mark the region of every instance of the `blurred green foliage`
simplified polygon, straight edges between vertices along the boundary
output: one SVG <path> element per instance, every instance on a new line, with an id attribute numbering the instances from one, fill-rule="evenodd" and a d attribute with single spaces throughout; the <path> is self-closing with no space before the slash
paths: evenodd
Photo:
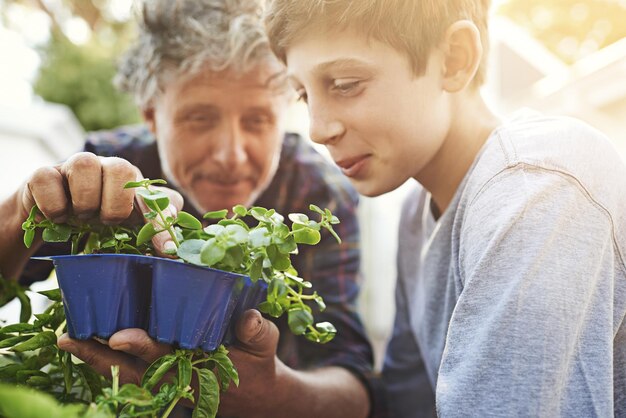
<path id="1" fill-rule="evenodd" d="M 116 70 L 116 58 L 113 48 L 106 48 L 94 38 L 85 45 L 75 45 L 65 37 L 53 35 L 42 53 L 42 65 L 34 87 L 35 92 L 47 101 L 65 104 L 72 109 L 86 131 L 106 129 L 125 124 L 134 123 L 140 120 L 138 110 L 129 95 L 118 92 L 112 83 Z"/>
<path id="2" fill-rule="evenodd" d="M 19 32 L 26 32 L 35 14 L 45 15 L 49 22 L 49 37 L 45 46 L 38 48 L 41 58 L 41 66 L 34 87 L 35 92 L 47 101 L 65 104 L 70 107 L 86 130 L 108 129 L 123 124 L 134 123 L 140 120 L 139 113 L 130 97 L 117 91 L 112 83 L 119 53 L 125 50 L 135 35 L 136 28 L 132 12 L 133 3 L 129 1 L 125 3 L 111 0 L 57 0 L 53 2 L 38 0 L 0 0 L 0 18 L 6 27 Z M 76 33 L 77 26 L 87 36 L 69 36 Z"/>
<path id="3" fill-rule="evenodd" d="M 626 36 L 626 0 L 509 0 L 500 6 L 498 13 L 507 17 L 519 25 L 525 28 L 551 51 L 565 62 L 571 64 L 581 58 L 607 46 Z"/>

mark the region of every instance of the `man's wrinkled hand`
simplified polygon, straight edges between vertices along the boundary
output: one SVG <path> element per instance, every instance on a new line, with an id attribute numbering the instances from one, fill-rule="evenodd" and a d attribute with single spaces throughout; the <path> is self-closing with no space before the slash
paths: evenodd
<path id="1" fill-rule="evenodd" d="M 275 324 L 263 318 L 257 310 L 248 310 L 240 318 L 236 327 L 236 335 L 239 341 L 235 346 L 228 347 L 229 356 L 238 372 L 240 383 L 239 387 L 231 385 L 227 392 L 221 394 L 219 416 L 262 416 L 266 415 L 264 411 L 276 412 L 279 408 L 281 394 L 277 388 L 280 384 L 281 372 L 287 368 L 276 356 L 277 347 L 279 338 L 279 331 Z"/>
<path id="2" fill-rule="evenodd" d="M 126 182 L 135 181 L 143 178 L 139 169 L 124 159 L 115 157 L 100 157 L 88 152 L 82 152 L 73 155 L 60 165 L 43 167 L 35 171 L 26 183 L 21 192 L 21 222 L 27 217 L 32 206 L 36 204 L 44 217 L 56 223 L 65 223 L 71 216 L 75 216 L 80 220 L 107 225 L 116 225 L 129 220 L 134 213 L 139 221 L 139 215 L 149 211 L 142 199 L 136 197 L 135 189 L 123 189 Z M 163 187 L 153 187 L 167 194 L 171 203 L 164 211 L 165 216 L 176 216 L 178 211 L 183 208 L 183 198 L 177 191 Z M 155 235 L 152 240 L 155 248 L 160 255 L 175 249 L 174 243 L 165 231 Z M 133 212 L 136 207 L 138 213 Z"/>
<path id="3" fill-rule="evenodd" d="M 263 318 L 257 310 L 248 310 L 242 316 L 236 325 L 237 344 L 228 348 L 229 355 L 239 373 L 240 386 L 231 385 L 228 390 L 220 395 L 219 416 L 269 416 L 280 407 L 282 392 L 280 379 L 287 367 L 276 356 L 279 334 L 278 328 L 271 322 Z M 115 333 L 106 344 L 95 340 L 80 341 L 71 339 L 66 333 L 58 339 L 59 348 L 71 353 L 91 366 L 99 373 L 110 378 L 112 365 L 120 365 L 120 382 L 139 384 L 146 369 L 156 359 L 172 352 L 172 346 L 156 342 L 142 329 L 127 329 Z M 196 388 L 197 384 L 195 377 L 191 386 Z"/>
<path id="4" fill-rule="evenodd" d="M 99 157 L 89 152 L 82 152 L 73 155 L 61 165 L 44 167 L 37 169 L 27 182 L 22 194 L 22 210 L 27 215 L 34 203 L 38 206 L 44 217 L 56 223 L 65 223 L 72 214 L 81 220 L 96 219 L 105 224 L 117 224 L 128 218 L 133 211 L 134 191 L 122 189 L 127 182 L 136 180 L 141 174 L 137 168 L 124 159 L 113 157 Z"/>
<path id="5" fill-rule="evenodd" d="M 148 366 L 157 359 L 172 352 L 172 346 L 165 344 L 159 343 L 149 337 L 145 330 L 139 329 L 125 329 L 114 334 L 108 341 L 108 345 L 95 340 L 78 340 L 72 339 L 66 334 L 61 335 L 57 342 L 60 349 L 69 352 L 91 366 L 95 371 L 111 379 L 111 366 L 120 365 L 120 382 L 139 384 L 144 373 Z"/>

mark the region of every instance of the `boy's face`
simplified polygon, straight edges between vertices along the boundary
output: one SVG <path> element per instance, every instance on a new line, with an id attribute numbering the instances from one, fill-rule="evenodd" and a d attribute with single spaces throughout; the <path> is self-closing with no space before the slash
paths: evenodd
<path id="1" fill-rule="evenodd" d="M 418 77 L 414 75 L 405 56 L 389 46 L 355 32 L 343 31 L 327 34 L 311 34 L 298 39 L 287 50 L 286 58 L 292 82 L 299 94 L 308 104 L 311 125 L 310 134 L 314 141 L 326 145 L 335 161 L 361 194 L 369 196 L 376 196 L 395 189 L 411 177 L 419 179 L 421 173 L 431 163 L 444 141 L 450 126 L 449 102 L 441 85 L 442 71 L 437 51 L 431 54 L 425 75 Z"/>

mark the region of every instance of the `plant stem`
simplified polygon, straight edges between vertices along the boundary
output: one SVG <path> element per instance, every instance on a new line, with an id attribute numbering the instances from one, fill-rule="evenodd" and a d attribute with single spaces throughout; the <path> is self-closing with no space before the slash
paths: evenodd
<path id="1" fill-rule="evenodd" d="M 307 295 L 297 294 L 296 292 L 297 297 L 292 298 L 288 297 L 289 300 L 313 300 L 315 299 L 315 295 Z"/>
<path id="2" fill-rule="evenodd" d="M 71 255 L 76 255 L 78 252 L 78 243 L 82 234 L 79 233 L 79 234 L 72 239 L 71 248 Z"/>
<path id="3" fill-rule="evenodd" d="M 55 336 L 56 334 L 58 338 L 61 335 L 66 324 L 67 320 L 63 320 L 63 321 L 55 331 Z"/>
<path id="4" fill-rule="evenodd" d="M 119 366 L 115 365 L 116 366 L 111 366 L 112 380 L 112 392 L 111 390 L 112 397 L 115 397 L 119 391 Z M 118 402 L 114 402 L 114 410 L 118 411 L 117 410 L 118 406 Z"/>
<path id="5" fill-rule="evenodd" d="M 119 391 L 119 366 L 116 365 L 111 367 L 112 377 L 112 396 L 116 396 Z"/>
<path id="6" fill-rule="evenodd" d="M 159 205 L 155 205 L 157 213 L 159 214 L 159 216 L 163 222 L 163 223 L 162 227 L 166 228 L 167 231 L 175 244 L 177 248 L 181 245 L 180 244 L 176 237 L 171 225 L 168 223 L 166 218 L 162 211 L 158 206 Z"/>
<path id="7" fill-rule="evenodd" d="M 313 295 L 304 295 L 293 290 L 290 286 L 287 286 L 287 288 L 291 294 L 295 296 L 298 300 L 298 301 L 302 301 L 303 299 L 312 300 L 316 297 Z"/>
<path id="8" fill-rule="evenodd" d="M 182 397 L 181 393 L 180 395 L 179 393 L 172 401 L 168 407 L 168 408 L 164 413 L 161 418 L 167 418 L 174 408 L 179 401 Z"/>

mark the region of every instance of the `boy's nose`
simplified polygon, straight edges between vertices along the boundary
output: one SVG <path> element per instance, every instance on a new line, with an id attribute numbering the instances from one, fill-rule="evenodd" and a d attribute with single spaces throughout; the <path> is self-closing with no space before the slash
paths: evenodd
<path id="1" fill-rule="evenodd" d="M 344 131 L 344 126 L 337 118 L 332 116 L 332 114 L 329 110 L 319 106 L 317 106 L 309 102 L 310 127 L 309 132 L 310 137 L 314 142 L 325 145 L 331 144 L 343 135 Z"/>

